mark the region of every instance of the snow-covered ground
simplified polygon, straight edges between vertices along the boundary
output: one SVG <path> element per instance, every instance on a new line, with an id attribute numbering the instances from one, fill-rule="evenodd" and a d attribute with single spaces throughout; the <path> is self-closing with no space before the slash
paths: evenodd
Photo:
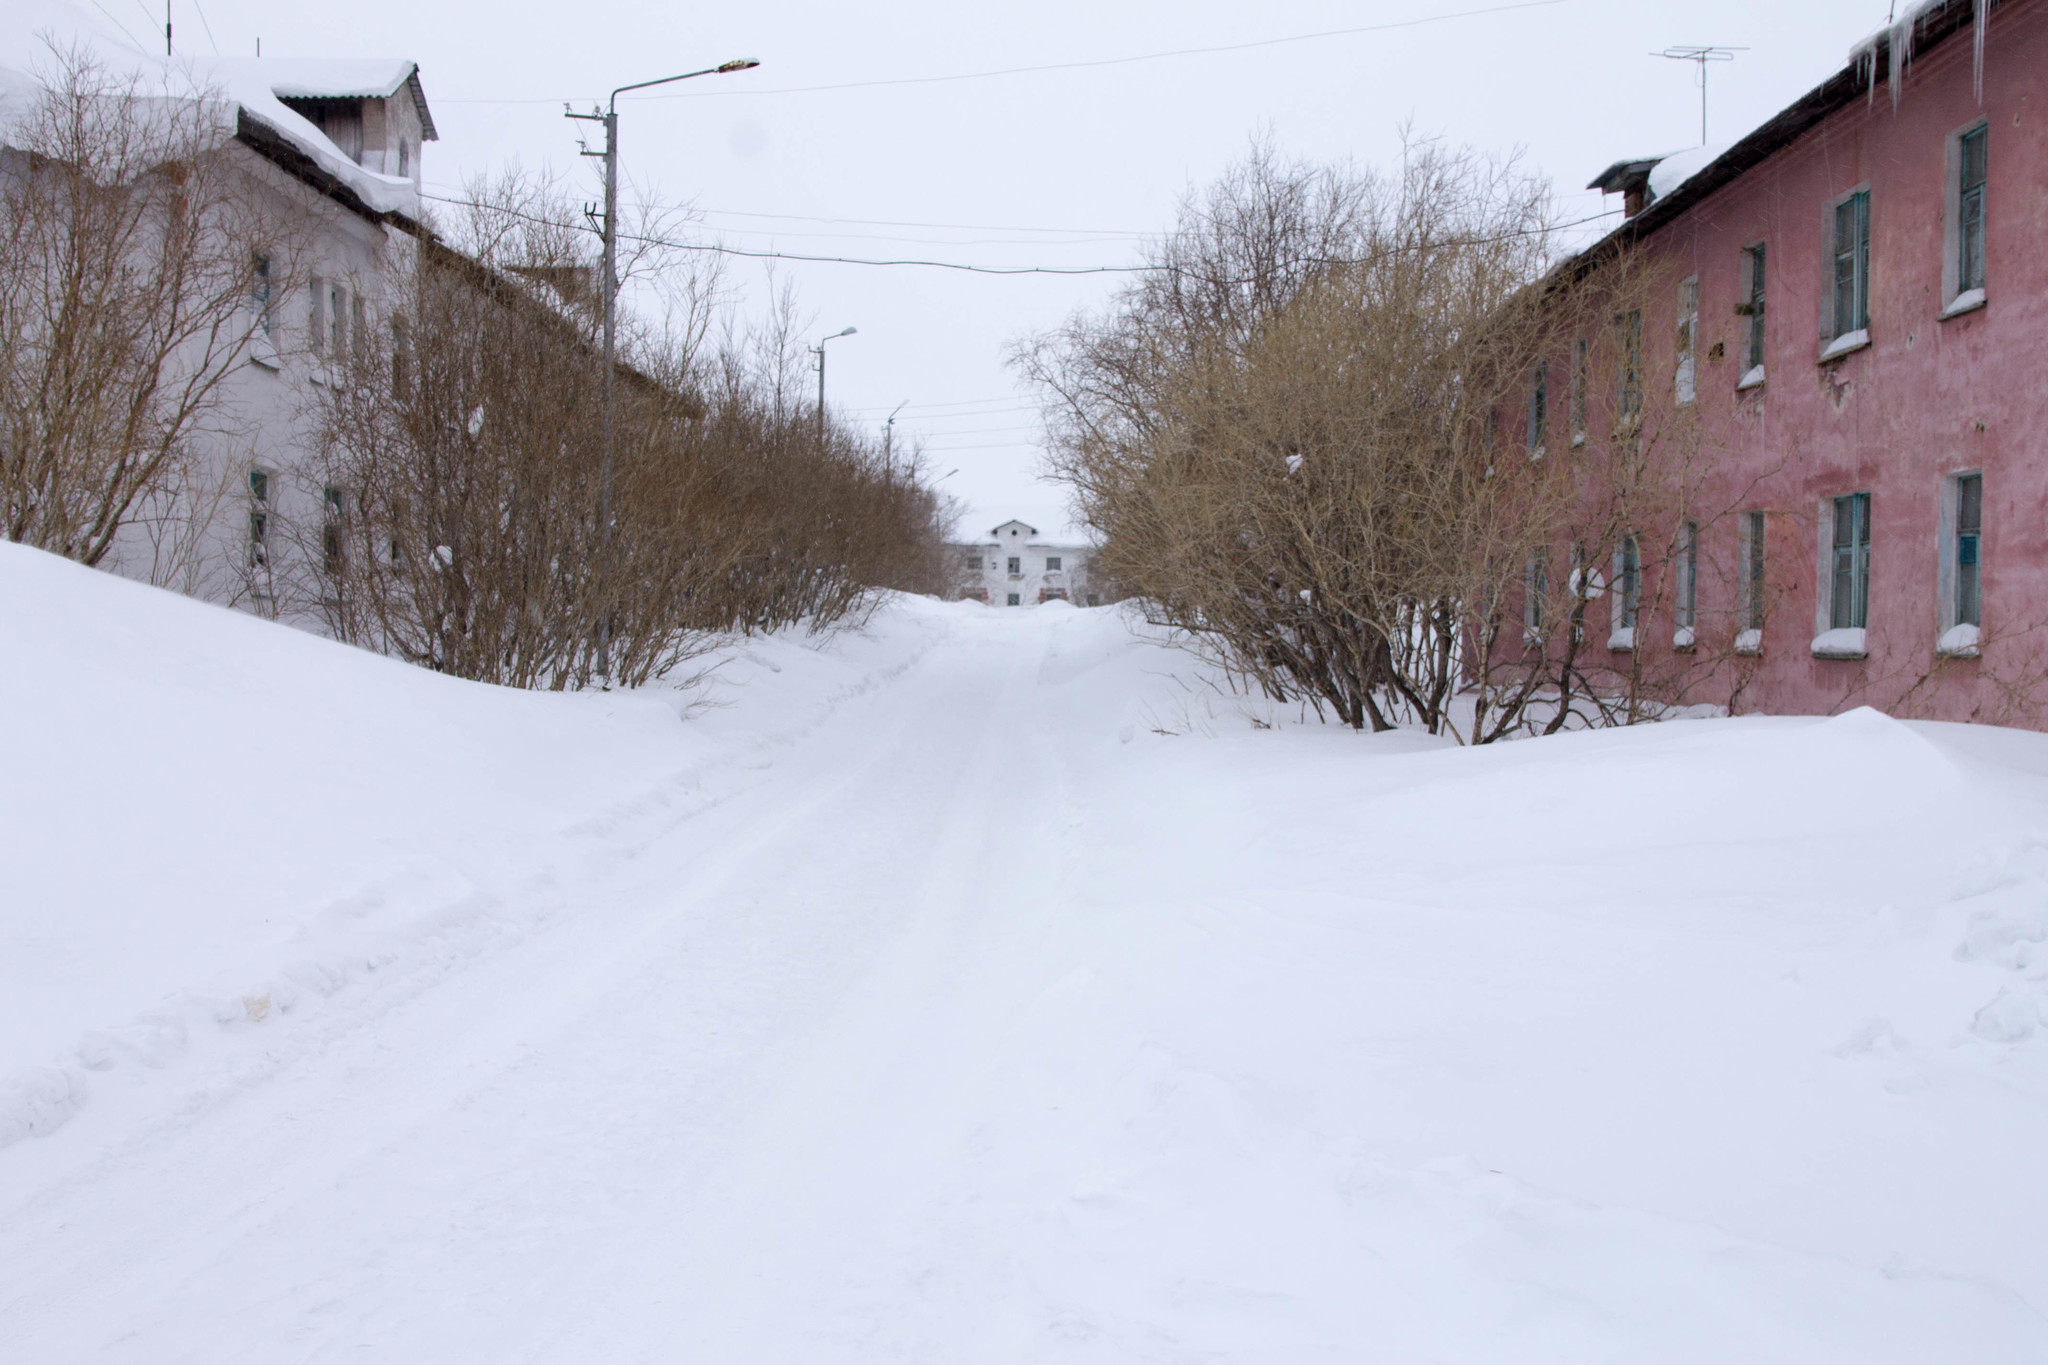
<path id="1" fill-rule="evenodd" d="M 705 688 L 627 696 L 533 696 L 459 683 L 0 544 L 0 1361 L 782 1362 L 2041 1362 L 2048 1348 L 2048 736 L 1885 720 L 1715 720 L 1458 752 L 1411 737 L 1358 737 L 1235 704 L 1112 612 L 893 602 L 866 633 L 746 644 Z"/>

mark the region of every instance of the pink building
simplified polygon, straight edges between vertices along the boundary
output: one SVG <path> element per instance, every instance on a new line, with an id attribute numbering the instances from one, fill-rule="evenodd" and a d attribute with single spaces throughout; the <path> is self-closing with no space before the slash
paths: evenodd
<path id="1" fill-rule="evenodd" d="M 2048 0 L 1922 0 L 1829 80 L 1709 161 L 1703 152 L 1617 163 L 1594 186 L 1626 195 L 1630 216 L 1600 248 L 1634 244 L 1658 270 L 1640 321 L 1641 390 L 1651 416 L 1683 414 L 1708 455 L 1697 504 L 1712 511 L 1692 535 L 1644 527 L 1644 539 L 1678 546 L 1658 567 L 1663 587 L 1641 621 L 1626 600 L 1648 573 L 1616 551 L 1611 610 L 1630 627 L 1587 645 L 1609 675 L 1628 672 L 1635 650 L 1698 657 L 1712 678 L 1688 699 L 1779 713 L 1823 713 L 1866 703 L 1907 714 L 2048 727 L 2048 119 Z"/>

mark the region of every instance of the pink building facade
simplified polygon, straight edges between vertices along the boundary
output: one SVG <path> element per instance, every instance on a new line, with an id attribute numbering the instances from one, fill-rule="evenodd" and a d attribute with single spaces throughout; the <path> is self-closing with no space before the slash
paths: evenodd
<path id="1" fill-rule="evenodd" d="M 1665 588 L 1631 630 L 1587 642 L 1593 665 L 1619 677 L 1638 650 L 1696 657 L 1710 676 L 1685 697 L 1745 711 L 1823 713 L 1869 704 L 1909 716 L 2048 726 L 2048 0 L 1922 3 L 1827 82 L 1708 162 L 1699 154 L 1616 164 L 1595 185 L 1626 195 L 1632 216 L 1594 252 L 1621 247 L 1641 252 L 1658 282 L 1641 307 L 1640 384 L 1649 421 L 1682 413 L 1703 454 L 1694 505 L 1707 510 L 1691 535 L 1644 527 L 1644 539 L 1680 547 L 1660 568 Z M 1634 590 L 1617 555 L 1612 588 Z"/>

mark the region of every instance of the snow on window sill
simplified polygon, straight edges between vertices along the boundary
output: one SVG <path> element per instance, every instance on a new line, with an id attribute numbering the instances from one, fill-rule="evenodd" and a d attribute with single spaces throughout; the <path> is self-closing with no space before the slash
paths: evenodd
<path id="1" fill-rule="evenodd" d="M 1978 625 L 1965 623 L 1951 627 L 1939 637 L 1936 648 L 1937 654 L 1946 658 L 1978 658 L 1981 652 L 1981 631 Z"/>
<path id="2" fill-rule="evenodd" d="M 1938 315 L 1938 319 L 1945 320 L 1983 308 L 1987 302 L 1985 289 L 1980 288 L 1965 291 L 1957 295 Z"/>
<path id="3" fill-rule="evenodd" d="M 1635 644 L 1634 638 L 1635 634 L 1634 627 L 1617 629 L 1611 633 L 1606 646 L 1612 652 L 1632 652 Z"/>
<path id="4" fill-rule="evenodd" d="M 274 344 L 267 339 L 260 336 L 252 340 L 248 354 L 248 360 L 252 363 L 273 371 L 281 370 L 281 360 Z"/>
<path id="5" fill-rule="evenodd" d="M 1529 458 L 1532 463 L 1541 461 L 1545 456 L 1547 452 L 1545 445 L 1538 444 L 1530 449 Z"/>
<path id="6" fill-rule="evenodd" d="M 1818 363 L 1825 363 L 1850 353 L 1867 347 L 1871 344 L 1868 329 L 1864 328 L 1841 335 L 1828 344 L 1818 356 Z"/>
<path id="7" fill-rule="evenodd" d="M 1811 651 L 1813 657 L 1839 659 L 1861 659 L 1867 657 L 1866 632 L 1864 628 L 1837 628 L 1823 632 L 1812 640 Z"/>
<path id="8" fill-rule="evenodd" d="M 1746 656 L 1760 656 L 1762 652 L 1762 631 L 1758 629 L 1748 629 L 1738 633 L 1734 642 L 1734 650 L 1736 654 Z"/>
<path id="9" fill-rule="evenodd" d="M 1763 386 L 1765 382 L 1765 366 L 1759 363 L 1743 373 L 1736 385 L 1737 391 L 1743 391 Z"/>
<path id="10" fill-rule="evenodd" d="M 1586 433 L 1582 431 L 1573 432 L 1571 439 L 1571 445 L 1575 448 L 1584 446 L 1586 442 Z"/>
<path id="11" fill-rule="evenodd" d="M 1677 651 L 1691 651 L 1695 648 L 1696 640 L 1695 631 L 1691 626 L 1675 628 L 1673 639 L 1673 648 Z"/>

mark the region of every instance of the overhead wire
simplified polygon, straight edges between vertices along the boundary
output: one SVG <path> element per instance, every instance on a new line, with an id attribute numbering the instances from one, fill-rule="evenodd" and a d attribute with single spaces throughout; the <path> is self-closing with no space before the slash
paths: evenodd
<path id="1" fill-rule="evenodd" d="M 1097 59 L 1039 64 L 942 75 L 889 78 L 759 90 L 723 89 L 645 95 L 634 98 L 654 100 L 754 97 L 959 82 L 1070 70 L 1094 69 L 1204 55 L 1217 55 L 1291 44 L 1398 30 L 1457 20 L 1568 4 L 1572 0 L 1517 0 L 1511 3 L 1436 15 L 1257 40 Z M 563 100 L 530 98 L 443 98 L 438 103 L 515 104 L 556 104 Z"/>
<path id="2" fill-rule="evenodd" d="M 614 238 L 674 249 L 758 259 L 887 267 L 919 267 L 998 276 L 1081 276 L 1115 274 L 1171 273 L 1177 267 L 1155 263 L 1124 265 L 999 267 L 919 258 L 869 258 L 753 250 L 712 243 L 693 243 L 620 231 Z M 1566 230 L 1623 212 L 1617 208 L 1548 227 L 1516 230 L 1487 237 L 1447 240 L 1430 244 L 1434 248 L 1487 245 Z M 422 192 L 422 197 L 440 202 L 497 212 L 550 227 L 592 230 L 583 224 L 560 222 L 506 207 Z M 1360 258 L 1309 259 L 1305 264 L 1336 266 L 1368 263 Z"/>

